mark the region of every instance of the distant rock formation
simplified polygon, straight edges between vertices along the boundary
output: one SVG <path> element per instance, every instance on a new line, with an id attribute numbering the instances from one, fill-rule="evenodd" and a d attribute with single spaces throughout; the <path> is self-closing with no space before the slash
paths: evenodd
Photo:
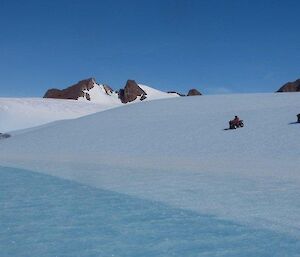
<path id="1" fill-rule="evenodd" d="M 87 100 L 91 100 L 89 94 L 84 92 L 84 90 L 89 90 L 93 88 L 96 83 L 94 78 L 90 78 L 88 79 L 82 80 L 78 82 L 78 83 L 67 88 L 62 90 L 58 89 L 49 89 L 44 96 L 44 98 L 48 98 L 65 99 L 69 99 L 78 100 L 79 97 L 83 97 L 85 96 Z M 107 86 L 107 90 L 110 92 L 111 88 Z"/>
<path id="2" fill-rule="evenodd" d="M 182 97 L 187 95 L 179 93 L 175 91 L 170 91 L 166 93 L 144 85 L 137 84 L 135 80 L 127 80 L 125 87 L 119 91 L 115 91 L 107 85 L 102 84 L 98 84 L 94 78 L 90 78 L 88 79 L 82 80 L 75 84 L 62 90 L 54 88 L 47 91 L 43 97 L 46 98 L 62 99 L 81 100 L 86 100 L 91 102 L 104 103 L 110 102 L 117 104 L 121 102 L 125 104 L 137 100 L 142 101 L 146 99 L 149 100 L 166 98 L 180 96 Z M 188 92 L 188 96 L 201 95 L 201 93 L 196 89 L 192 89 Z"/>
<path id="3" fill-rule="evenodd" d="M 283 85 L 277 92 L 300 92 L 300 79 L 297 80 L 293 82 L 289 82 Z"/>
<path id="4" fill-rule="evenodd" d="M 192 96 L 203 95 L 196 89 L 190 89 L 187 95 L 188 96 Z"/>
<path id="5" fill-rule="evenodd" d="M 134 80 L 128 80 L 124 88 L 119 90 L 119 97 L 122 103 L 126 103 L 131 102 L 135 100 L 140 96 L 140 99 L 141 101 L 147 98 L 147 93 L 140 87 L 138 85 Z"/>
<path id="6" fill-rule="evenodd" d="M 4 133 L 0 133 L 0 140 L 3 139 L 5 139 L 11 137 L 11 135 L 9 134 Z"/>
<path id="7" fill-rule="evenodd" d="M 171 94 L 176 94 L 182 97 L 186 96 L 186 95 L 179 93 L 175 91 L 169 91 L 166 93 Z"/>
<path id="8" fill-rule="evenodd" d="M 107 95 L 111 95 L 113 93 L 113 89 L 107 85 L 103 85 L 103 87 L 105 91 L 105 92 Z"/>

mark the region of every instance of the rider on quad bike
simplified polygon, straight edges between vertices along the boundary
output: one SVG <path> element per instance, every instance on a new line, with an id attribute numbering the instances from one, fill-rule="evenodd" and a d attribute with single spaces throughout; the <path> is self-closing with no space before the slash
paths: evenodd
<path id="1" fill-rule="evenodd" d="M 229 128 L 231 129 L 235 129 L 239 127 L 243 127 L 244 125 L 242 120 L 240 120 L 238 116 L 237 117 L 236 115 L 234 119 L 229 121 Z"/>

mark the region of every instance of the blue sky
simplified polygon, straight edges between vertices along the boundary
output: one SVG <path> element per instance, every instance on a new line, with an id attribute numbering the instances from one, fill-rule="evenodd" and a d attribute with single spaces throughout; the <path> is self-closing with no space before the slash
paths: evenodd
<path id="1" fill-rule="evenodd" d="M 205 94 L 219 93 L 273 92 L 286 82 L 300 78 L 300 19 L 299 15 L 300 1 L 216 0 L 203 1 L 199 0 L 138 0 L 115 1 L 77 0 L 29 0 L 25 1 L 7 0 L 0 0 L 0 96 L 42 96 L 47 88 L 63 88 L 87 77 L 96 77 L 98 82 L 108 84 L 116 89 L 123 87 L 127 79 L 134 79 L 139 82 L 164 90 L 176 90 L 185 94 L 189 88 L 197 88 Z"/>

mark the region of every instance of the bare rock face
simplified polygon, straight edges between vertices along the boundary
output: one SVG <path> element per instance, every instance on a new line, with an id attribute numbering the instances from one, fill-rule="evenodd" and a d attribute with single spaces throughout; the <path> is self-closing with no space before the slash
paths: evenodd
<path id="1" fill-rule="evenodd" d="M 56 89 L 52 89 L 48 90 L 44 96 L 44 98 L 48 98 L 65 99 L 69 99 L 78 100 L 79 97 L 84 97 L 85 95 L 87 99 L 90 100 L 90 97 L 88 93 L 84 93 L 84 90 L 89 90 L 93 88 L 95 83 L 95 79 L 91 78 L 84 80 L 78 82 L 78 83 L 67 88 L 62 90 Z"/>
<path id="2" fill-rule="evenodd" d="M 289 82 L 283 85 L 277 92 L 300 92 L 300 79 L 297 80 L 293 82 Z"/>
<path id="3" fill-rule="evenodd" d="M 105 91 L 105 92 L 107 95 L 111 95 L 113 93 L 113 89 L 107 85 L 103 85 L 103 87 Z"/>
<path id="4" fill-rule="evenodd" d="M 119 93 L 119 97 L 122 103 L 126 103 L 131 102 L 137 99 L 138 96 L 142 97 L 139 99 L 142 100 L 143 100 L 147 98 L 147 93 L 141 88 L 138 85 L 134 80 L 128 80 L 124 88 L 125 89 L 120 89 Z"/>
<path id="5" fill-rule="evenodd" d="M 187 95 L 188 96 L 192 96 L 203 95 L 196 89 L 190 89 Z"/>

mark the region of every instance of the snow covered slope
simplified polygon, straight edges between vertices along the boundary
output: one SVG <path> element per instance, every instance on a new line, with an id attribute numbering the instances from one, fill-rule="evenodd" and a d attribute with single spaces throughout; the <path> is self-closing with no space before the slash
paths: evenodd
<path id="1" fill-rule="evenodd" d="M 121 104 L 114 101 L 104 101 L 100 104 L 87 103 L 78 101 L 70 100 L 47 99 L 41 98 L 0 98 L 0 132 L 5 132 L 23 129 L 41 125 L 58 120 L 77 118 L 89 114 L 108 109 L 119 105 Z"/>
<path id="2" fill-rule="evenodd" d="M 298 229 L 300 225 L 299 206 L 291 203 L 298 200 L 300 181 L 300 149 L 298 140 L 300 131 L 300 125 L 292 123 L 300 111 L 300 94 L 253 94 L 251 95 L 234 95 L 181 98 L 131 105 L 64 122 L 20 135 L 1 141 L 0 164 L 38 170 L 101 187 L 163 201 L 195 210 L 237 218 L 249 222 L 259 223 L 288 230 Z M 228 125 L 228 120 L 237 114 L 245 121 L 245 128 L 233 131 L 223 131 Z M 283 198 L 282 190 L 286 191 Z"/>
<path id="3" fill-rule="evenodd" d="M 145 99 L 146 101 L 153 100 L 168 98 L 179 97 L 179 95 L 175 93 L 167 93 L 153 88 L 145 85 L 139 84 L 137 85 L 144 90 L 147 94 L 147 98 Z"/>
<path id="4" fill-rule="evenodd" d="M 93 87 L 88 90 L 86 89 L 82 91 L 86 94 L 82 97 L 78 97 L 78 101 L 84 101 L 88 102 L 97 103 L 105 105 L 116 105 L 120 104 L 120 101 L 118 97 L 118 94 L 103 84 L 97 84 L 94 80 L 93 83 Z"/>
<path id="5" fill-rule="evenodd" d="M 300 94 L 261 94 L 210 96 L 178 98 L 129 105 L 76 119 L 62 122 L 0 141 L 0 165 L 28 169 L 65 178 L 99 188 L 129 195 L 139 198 L 158 201 L 175 207 L 240 223 L 250 227 L 268 229 L 300 239 L 300 199 L 300 149 L 298 140 L 300 132 L 300 124 L 295 124 L 296 114 L 300 112 Z M 234 115 L 239 115 L 245 122 L 245 128 L 227 131 L 223 130 Z"/>

